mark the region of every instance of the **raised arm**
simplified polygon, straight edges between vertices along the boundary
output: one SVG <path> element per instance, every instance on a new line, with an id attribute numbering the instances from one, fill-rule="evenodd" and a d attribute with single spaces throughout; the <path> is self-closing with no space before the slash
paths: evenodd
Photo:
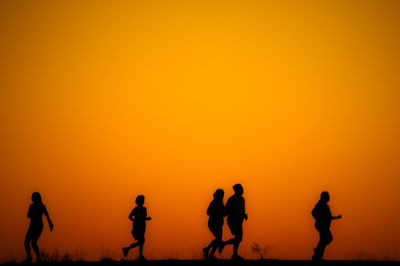
<path id="1" fill-rule="evenodd" d="M 52 231 L 54 226 L 51 220 L 46 207 L 43 205 L 43 211 L 47 219 L 50 229 L 50 231 Z"/>

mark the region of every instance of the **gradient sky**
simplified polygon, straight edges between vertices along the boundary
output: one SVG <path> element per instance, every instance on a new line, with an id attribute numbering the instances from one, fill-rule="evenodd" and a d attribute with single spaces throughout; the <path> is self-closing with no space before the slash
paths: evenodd
<path id="1" fill-rule="evenodd" d="M 42 249 L 52 253 L 56 247 L 61 253 L 83 251 L 85 259 L 99 259 L 106 251 L 118 259 L 122 256 L 121 247 L 131 243 L 131 222 L 126 218 L 133 207 L 136 195 L 144 193 L 149 214 L 154 219 L 148 223 L 145 255 L 149 258 L 200 258 L 202 247 L 212 239 L 207 227 L 206 209 L 216 188 L 223 188 L 227 199 L 232 193 L 232 184 L 243 183 L 249 219 L 244 225 L 244 240 L 239 252 L 246 258 L 256 258 L 250 248 L 253 242 L 273 246 L 268 257 L 292 259 L 309 259 L 318 239 L 310 212 L 323 189 L 331 191 L 331 212 L 343 215 L 343 219 L 332 224 L 334 242 L 327 248 L 327 259 L 392 258 L 400 246 L 400 34 L 400 1 L 206 1 L 147 1 L 0 1 L 0 210 L 0 261 L 6 261 L 12 254 L 24 257 L 23 241 L 28 225 L 27 212 L 32 191 L 40 191 L 55 225 L 51 234 L 46 226 L 39 243 Z M 224 239 L 230 238 L 229 229 L 225 228 Z M 224 256 L 229 257 L 231 249 L 227 248 Z"/>

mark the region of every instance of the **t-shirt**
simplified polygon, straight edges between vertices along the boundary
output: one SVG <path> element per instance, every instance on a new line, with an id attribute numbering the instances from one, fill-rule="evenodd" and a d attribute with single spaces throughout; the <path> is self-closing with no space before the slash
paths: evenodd
<path id="1" fill-rule="evenodd" d="M 136 206 L 132 211 L 130 216 L 134 216 L 134 224 L 145 224 L 147 216 L 147 209 L 145 207 L 141 206 Z"/>
<path id="2" fill-rule="evenodd" d="M 31 220 L 31 224 L 43 224 L 42 218 L 43 214 L 43 213 L 47 212 L 46 208 L 43 204 L 39 203 L 34 203 L 30 205 L 28 212 L 28 218 L 32 219 Z"/>
<path id="3" fill-rule="evenodd" d="M 319 201 L 315 206 L 312 212 L 313 217 L 316 219 L 316 224 L 329 227 L 331 223 L 332 217 L 330 209 L 328 205 L 328 204 Z"/>
<path id="4" fill-rule="evenodd" d="M 245 214 L 245 202 L 244 198 L 240 195 L 232 195 L 228 200 L 226 204 L 226 208 L 228 219 L 234 222 L 243 222 Z"/>
<path id="5" fill-rule="evenodd" d="M 224 224 L 223 223 L 224 211 L 224 206 L 222 201 L 218 201 L 212 200 L 207 210 L 207 214 L 209 215 L 209 222 L 213 224 L 220 225 Z"/>

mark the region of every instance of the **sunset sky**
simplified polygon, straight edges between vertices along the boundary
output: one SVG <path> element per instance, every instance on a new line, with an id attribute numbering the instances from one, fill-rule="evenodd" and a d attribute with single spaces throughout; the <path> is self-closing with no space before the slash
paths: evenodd
<path id="1" fill-rule="evenodd" d="M 331 195 L 330 206 L 333 214 L 342 214 L 343 219 L 332 223 L 334 241 L 326 250 L 326 259 L 392 258 L 400 256 L 400 1 L 322 1 L 190 0 L 174 1 L 5 1 L 0 2 L 0 246 L 0 263 L 15 255 L 24 259 L 24 238 L 29 222 L 26 216 L 32 191 L 39 191 L 54 223 L 54 231 L 50 233 L 47 223 L 39 242 L 40 247 L 47 252 L 83 252 L 85 259 L 98 260 L 107 252 L 117 259 L 122 257 L 121 247 L 131 243 L 129 214 L 137 194 L 145 194 L 148 214 L 154 219 L 148 223 L 144 255 L 151 259 L 179 258 L 184 259 L 201 258 L 201 249 L 213 238 L 207 227 L 206 209 L 216 188 L 225 189 L 225 201 L 233 193 L 232 184 L 243 183 L 248 219 L 244 224 L 244 240 L 238 252 L 245 258 L 258 258 L 251 248 L 252 242 L 273 247 L 267 257 L 283 259 L 310 259 L 318 239 L 311 213 L 321 191 L 328 190 Z M 229 246 L 222 255 L 228 259 L 232 251 Z M 229 228 L 224 227 L 224 239 L 230 238 Z M 129 258 L 138 256 L 135 249 Z"/>

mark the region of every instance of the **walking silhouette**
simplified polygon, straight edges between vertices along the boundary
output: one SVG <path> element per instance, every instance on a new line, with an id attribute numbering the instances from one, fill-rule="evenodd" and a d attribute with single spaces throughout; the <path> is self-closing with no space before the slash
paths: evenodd
<path id="1" fill-rule="evenodd" d="M 146 227 L 146 221 L 151 220 L 151 217 L 147 217 L 147 210 L 144 206 L 145 197 L 142 195 L 138 195 L 135 201 L 137 205 L 130 213 L 128 218 L 133 221 L 133 228 L 131 232 L 133 238 L 138 241 L 134 243 L 127 247 L 123 247 L 123 253 L 126 258 L 130 249 L 134 248 L 138 246 L 139 248 L 139 259 L 144 261 L 143 252 L 143 248 L 145 240 L 144 236 Z"/>
<path id="2" fill-rule="evenodd" d="M 41 262 L 40 251 L 37 242 L 42 232 L 43 228 L 43 222 L 42 218 L 43 214 L 46 216 L 51 232 L 53 229 L 53 224 L 50 218 L 46 208 L 42 201 L 41 196 L 39 192 L 33 192 L 31 197 L 33 202 L 30 206 L 28 212 L 27 217 L 30 218 L 30 225 L 26 234 L 25 241 L 25 248 L 27 255 L 26 259 L 24 261 L 25 263 L 33 261 L 32 260 L 30 251 L 31 245 L 36 255 L 36 262 Z"/>
<path id="3" fill-rule="evenodd" d="M 243 220 L 247 220 L 249 218 L 245 212 L 245 201 L 243 197 L 243 188 L 241 184 L 237 184 L 233 186 L 234 194 L 228 200 L 226 204 L 225 211 L 225 215 L 227 215 L 227 222 L 231 232 L 235 237 L 227 241 L 221 243 L 219 247 L 219 252 L 222 252 L 225 246 L 232 244 L 233 246 L 233 251 L 232 260 L 239 260 L 243 259 L 238 255 L 238 249 L 243 236 L 243 232 L 242 227 Z"/>
<path id="4" fill-rule="evenodd" d="M 311 260 L 318 261 L 322 260 L 322 259 L 326 246 L 332 242 L 333 238 L 330 229 L 331 221 L 335 219 L 339 219 L 343 217 L 341 215 L 337 216 L 332 216 L 328 203 L 330 199 L 329 193 L 325 191 L 321 193 L 320 199 L 312 211 L 312 215 L 316 221 L 315 226 L 319 234 L 319 242 L 317 246 L 314 250 L 314 254 Z"/>
<path id="5" fill-rule="evenodd" d="M 223 202 L 224 192 L 222 189 L 217 189 L 213 195 L 213 199 L 209 205 L 207 212 L 208 217 L 209 215 L 208 226 L 210 230 L 215 237 L 210 243 L 207 247 L 203 248 L 203 253 L 206 258 L 212 259 L 216 259 L 214 255 L 216 250 L 222 241 L 222 237 L 224 218 L 225 207 Z M 210 248 L 211 252 L 209 254 Z"/>

